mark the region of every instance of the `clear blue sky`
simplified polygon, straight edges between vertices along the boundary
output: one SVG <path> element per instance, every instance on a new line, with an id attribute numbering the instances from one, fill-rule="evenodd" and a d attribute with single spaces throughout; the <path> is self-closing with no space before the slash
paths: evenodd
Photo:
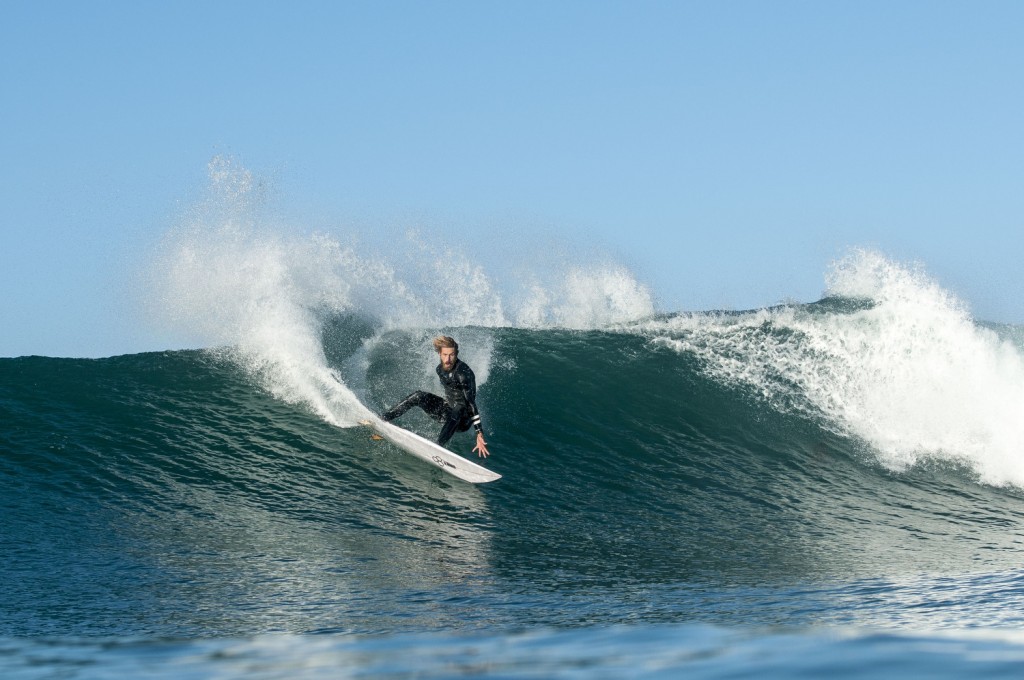
<path id="1" fill-rule="evenodd" d="M 96 356 L 165 348 L 170 341 L 146 326 L 124 291 L 156 242 L 203 184 L 209 158 L 225 153 L 273 181 L 275 194 L 291 214 L 311 214 L 318 230 L 333 222 L 387 225 L 412 215 L 463 233 L 473 250 L 484 251 L 515 229 L 593 245 L 630 267 L 655 293 L 664 311 L 751 307 L 820 297 L 827 264 L 853 246 L 875 247 L 897 261 L 920 261 L 940 284 L 966 301 L 978 319 L 1024 323 L 1024 2 L 598 2 L 112 2 L 5 1 L 0 6 L 0 355 Z"/>

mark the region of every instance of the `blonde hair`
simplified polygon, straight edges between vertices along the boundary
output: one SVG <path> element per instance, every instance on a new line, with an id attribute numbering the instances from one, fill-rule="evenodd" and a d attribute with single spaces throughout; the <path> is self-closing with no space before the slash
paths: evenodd
<path id="1" fill-rule="evenodd" d="M 440 354 L 442 348 L 454 348 L 457 355 L 458 351 L 458 344 L 452 337 L 442 335 L 434 338 L 433 345 L 436 351 Z"/>

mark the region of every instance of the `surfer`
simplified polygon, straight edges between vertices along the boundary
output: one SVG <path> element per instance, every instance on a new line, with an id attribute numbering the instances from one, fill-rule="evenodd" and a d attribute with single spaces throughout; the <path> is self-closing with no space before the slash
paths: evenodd
<path id="1" fill-rule="evenodd" d="M 445 394 L 444 398 L 425 391 L 416 391 L 382 414 L 381 418 L 389 423 L 414 407 L 419 407 L 443 425 L 436 442 L 443 447 L 456 432 L 465 432 L 472 426 L 476 429 L 476 445 L 473 450 L 480 457 L 488 457 L 489 453 L 483 435 L 480 416 L 475 402 L 476 394 L 475 374 L 466 363 L 458 359 L 458 343 L 450 336 L 439 336 L 433 340 L 433 346 L 438 353 L 440 361 L 436 370 Z"/>

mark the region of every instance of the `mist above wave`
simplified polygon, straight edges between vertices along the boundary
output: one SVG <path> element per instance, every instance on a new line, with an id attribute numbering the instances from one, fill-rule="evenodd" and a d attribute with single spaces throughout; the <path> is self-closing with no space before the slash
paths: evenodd
<path id="1" fill-rule="evenodd" d="M 160 322 L 192 338 L 200 346 L 221 348 L 280 399 L 305 403 L 330 422 L 346 426 L 365 416 L 365 409 L 349 386 L 339 383 L 325 356 L 321 330 L 331 315 L 355 313 L 373 320 L 378 333 L 399 329 L 426 329 L 432 333 L 451 328 L 550 327 L 592 329 L 653 315 L 652 293 L 623 267 L 610 261 L 567 261 L 531 268 L 528 257 L 510 278 L 498 279 L 466 248 L 409 231 L 393 239 L 385 251 L 360 248 L 360 234 L 304 233 L 267 217 L 259 179 L 229 159 L 216 158 L 210 163 L 208 195 L 191 208 L 164 240 L 151 270 L 152 310 Z M 477 353 L 475 369 L 486 379 L 490 356 Z"/>

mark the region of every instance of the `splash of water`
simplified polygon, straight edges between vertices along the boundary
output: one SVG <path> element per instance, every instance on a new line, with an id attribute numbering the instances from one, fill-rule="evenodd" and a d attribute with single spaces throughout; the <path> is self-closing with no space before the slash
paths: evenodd
<path id="1" fill-rule="evenodd" d="M 156 312 L 164 323 L 235 360 L 275 396 L 293 403 L 305 403 L 329 422 L 346 427 L 366 416 L 366 410 L 350 386 L 340 383 L 325 356 L 322 340 L 323 322 L 332 315 L 355 313 L 374 320 L 380 334 L 395 329 L 460 329 L 475 336 L 466 356 L 472 356 L 479 384 L 486 382 L 491 360 L 491 341 L 466 327 L 489 329 L 504 326 L 594 328 L 653 314 L 652 295 L 622 267 L 566 265 L 561 275 L 530 273 L 523 277 L 532 294 L 524 298 L 515 291 L 525 286 L 520 280 L 498 285 L 481 265 L 463 252 L 430 243 L 410 232 L 386 254 L 357 252 L 358 233 L 346 239 L 326 234 L 301 235 L 266 216 L 263 183 L 228 158 L 211 161 L 209 194 L 188 213 L 181 226 L 167 235 L 153 266 Z"/>

